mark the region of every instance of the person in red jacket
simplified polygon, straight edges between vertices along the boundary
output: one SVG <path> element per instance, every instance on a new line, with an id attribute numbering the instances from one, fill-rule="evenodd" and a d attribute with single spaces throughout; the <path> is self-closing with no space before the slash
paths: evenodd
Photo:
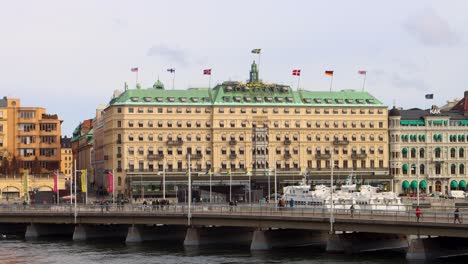
<path id="1" fill-rule="evenodd" d="M 422 215 L 421 211 L 419 207 L 420 206 L 416 207 L 416 211 L 415 212 L 417 220 L 418 223 Z"/>

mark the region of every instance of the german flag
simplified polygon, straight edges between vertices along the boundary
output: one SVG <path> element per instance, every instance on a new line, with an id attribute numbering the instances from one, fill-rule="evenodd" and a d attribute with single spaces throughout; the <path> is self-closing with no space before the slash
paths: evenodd
<path id="1" fill-rule="evenodd" d="M 325 75 L 329 76 L 333 76 L 334 72 L 335 71 L 331 71 L 327 70 L 326 72 L 325 70 Z"/>

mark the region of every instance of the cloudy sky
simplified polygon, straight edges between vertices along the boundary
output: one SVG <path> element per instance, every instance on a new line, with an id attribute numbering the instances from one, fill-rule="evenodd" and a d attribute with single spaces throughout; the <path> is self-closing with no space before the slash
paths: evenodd
<path id="1" fill-rule="evenodd" d="M 358 1 L 300 1 L 248 0 L 146 1 L 88 0 L 72 1 L 16 1 L 0 0 L 0 96 L 21 98 L 23 106 L 43 106 L 51 113 L 57 113 L 63 120 L 63 135 L 69 135 L 80 120 L 93 117 L 97 106 L 102 103 L 107 104 L 114 90 L 123 89 L 125 81 L 135 86 L 135 74 L 129 71 L 131 67 L 140 67 L 139 81 L 145 86 L 151 86 L 158 76 L 167 86 L 171 86 L 172 76 L 165 70 L 170 67 L 176 68 L 176 89 L 207 86 L 208 81 L 201 71 L 206 68 L 213 68 L 212 83 L 228 80 L 247 80 L 251 61 L 256 58 L 250 51 L 254 48 L 262 48 L 260 77 L 265 81 L 296 85 L 291 69 L 302 69 L 301 87 L 308 90 L 328 90 L 329 78 L 323 74 L 324 70 L 335 70 L 333 90 L 362 88 L 362 77 L 356 73 L 362 68 L 368 71 L 366 89 L 390 107 L 395 100 L 397 106 L 425 108 L 434 103 L 441 105 L 449 99 L 460 98 L 468 87 L 468 54 L 467 44 L 468 28 L 468 1 L 398 1 Z M 434 93 L 434 101 L 424 100 L 425 93 Z"/>

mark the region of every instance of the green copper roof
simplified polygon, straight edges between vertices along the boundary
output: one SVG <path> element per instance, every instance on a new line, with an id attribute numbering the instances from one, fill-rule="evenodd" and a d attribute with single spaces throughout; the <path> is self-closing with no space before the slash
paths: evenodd
<path id="1" fill-rule="evenodd" d="M 258 71 L 257 66 L 254 61 L 251 68 L 249 83 L 233 82 L 232 81 L 224 82 L 211 89 L 205 88 L 194 88 L 186 90 L 165 90 L 163 84 L 158 80 L 151 88 L 143 89 L 134 89 L 126 90 L 119 96 L 114 98 L 110 101 L 110 105 L 203 105 L 226 106 L 256 105 L 263 106 L 313 106 L 346 107 L 365 107 L 369 106 L 378 107 L 385 107 L 382 102 L 377 99 L 367 92 L 352 90 L 330 91 L 309 91 L 303 90 L 295 91 L 290 87 L 286 85 L 262 83 L 258 77 Z"/>

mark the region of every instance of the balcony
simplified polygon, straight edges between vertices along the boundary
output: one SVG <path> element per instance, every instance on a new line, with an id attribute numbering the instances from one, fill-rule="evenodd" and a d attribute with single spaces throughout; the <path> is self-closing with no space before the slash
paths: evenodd
<path id="1" fill-rule="evenodd" d="M 353 153 L 352 155 L 351 153 L 351 158 L 354 159 L 365 159 L 367 158 L 367 154 L 359 154 Z"/>
<path id="2" fill-rule="evenodd" d="M 291 144 L 291 140 L 287 139 L 288 140 L 284 140 L 284 145 L 290 145 Z"/>
<path id="3" fill-rule="evenodd" d="M 121 153 L 117 153 L 116 156 L 118 158 L 122 158 L 122 154 Z"/>
<path id="4" fill-rule="evenodd" d="M 151 161 L 156 160 L 160 160 L 164 159 L 164 154 L 148 154 L 147 157 L 148 160 Z"/>
<path id="5" fill-rule="evenodd" d="M 190 154 L 191 161 L 192 160 L 198 160 L 202 159 L 203 155 L 201 153 L 198 153 L 194 154 Z M 188 155 L 187 153 L 187 157 L 188 159 Z"/>
<path id="6" fill-rule="evenodd" d="M 285 153 L 284 156 L 285 159 L 290 159 L 291 158 L 291 154 L 289 153 Z"/>
<path id="7" fill-rule="evenodd" d="M 331 158 L 331 154 L 316 154 L 315 157 L 317 160 L 327 160 Z"/>
<path id="8" fill-rule="evenodd" d="M 230 145 L 236 145 L 237 143 L 238 142 L 234 139 L 231 139 L 229 142 Z"/>
<path id="9" fill-rule="evenodd" d="M 336 146 L 345 146 L 349 144 L 349 141 L 347 140 L 334 140 L 333 144 Z"/>
<path id="10" fill-rule="evenodd" d="M 167 143 L 168 146 L 179 146 L 183 145 L 183 140 L 168 140 Z"/>
<path id="11" fill-rule="evenodd" d="M 236 159 L 237 158 L 237 154 L 233 153 L 232 152 L 229 156 L 230 159 Z"/>

